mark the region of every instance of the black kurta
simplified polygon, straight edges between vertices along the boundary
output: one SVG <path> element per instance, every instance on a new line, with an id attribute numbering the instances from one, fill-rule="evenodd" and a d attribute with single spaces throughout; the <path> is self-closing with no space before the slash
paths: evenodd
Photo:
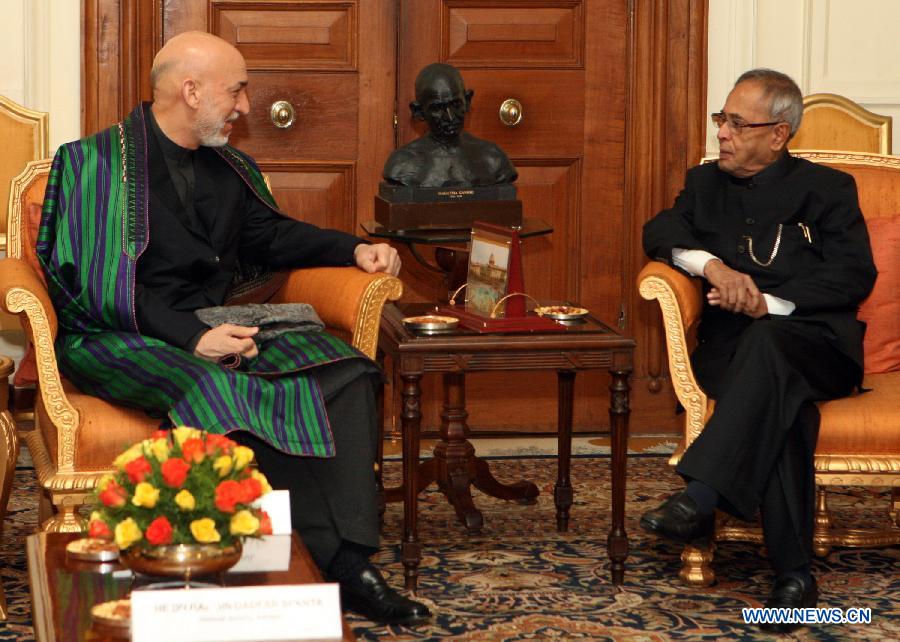
<path id="1" fill-rule="evenodd" d="M 192 352 L 200 335 L 209 328 L 194 315 L 194 309 L 224 304 L 237 271 L 250 263 L 276 269 L 321 265 L 338 266 L 353 265 L 353 249 L 364 241 L 350 234 L 321 228 L 282 216 L 263 206 L 233 170 L 212 149 L 201 147 L 194 152 L 177 147 L 152 122 L 148 138 L 150 175 L 150 241 L 138 264 L 135 308 L 141 331 Z M 274 487 L 290 489 L 293 525 L 323 572 L 344 539 L 376 550 L 379 534 L 373 467 L 377 437 L 375 387 L 379 382 L 377 366 L 367 360 L 350 359 L 316 367 L 309 371 L 319 382 L 334 439 L 336 454 L 333 458 L 305 458 L 288 455 L 243 431 L 232 434 L 237 440 L 254 448 L 260 466 Z"/>
<path id="2" fill-rule="evenodd" d="M 688 448 L 677 469 L 684 477 L 701 480 L 720 492 L 721 507 L 747 520 L 761 507 L 767 544 L 776 570 L 784 571 L 808 562 L 811 550 L 814 486 L 812 460 L 819 420 L 813 401 L 847 395 L 861 381 L 863 324 L 856 319 L 857 307 L 873 287 L 876 272 L 852 176 L 787 154 L 750 179 L 736 179 L 711 163 L 690 169 L 674 206 L 645 224 L 644 248 L 649 257 L 671 263 L 673 248 L 707 250 L 732 268 L 750 275 L 760 290 L 797 305 L 789 316 L 768 315 L 758 320 L 705 304 L 692 361 L 700 384 L 718 402 L 701 436 Z M 778 233 L 781 225 L 781 238 L 776 256 L 767 267 Z"/>

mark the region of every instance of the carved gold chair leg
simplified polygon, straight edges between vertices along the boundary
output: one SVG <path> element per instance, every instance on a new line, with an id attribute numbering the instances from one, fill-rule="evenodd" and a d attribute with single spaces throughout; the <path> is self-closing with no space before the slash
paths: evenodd
<path id="1" fill-rule="evenodd" d="M 826 557 L 831 551 L 833 543 L 832 538 L 832 523 L 829 511 L 827 505 L 827 495 L 825 487 L 819 485 L 817 489 L 813 536 L 813 550 L 815 555 L 819 557 Z"/>
<path id="2" fill-rule="evenodd" d="M 682 567 L 679 573 L 679 577 L 684 585 L 698 588 L 710 586 L 717 580 L 711 565 L 715 549 L 715 543 L 711 541 L 705 547 L 697 547 L 690 545 L 685 546 L 681 555 Z"/>
<path id="3" fill-rule="evenodd" d="M 46 532 L 80 532 L 84 531 L 88 521 L 78 512 L 85 500 L 85 494 L 77 494 L 67 493 L 60 497 L 53 497 L 53 505 L 55 510 L 48 520 L 42 523 L 41 529 Z"/>
<path id="4" fill-rule="evenodd" d="M 0 433 L 2 433 L 2 448 L 0 448 L 0 499 L 0 532 L 2 532 L 2 522 L 5 518 L 12 487 L 16 464 L 19 452 L 19 442 L 15 423 L 9 411 L 9 390 L 7 381 L 13 369 L 13 361 L 6 357 L 0 357 Z M 8 614 L 5 596 L 2 585 L 0 585 L 0 620 L 6 620 Z"/>

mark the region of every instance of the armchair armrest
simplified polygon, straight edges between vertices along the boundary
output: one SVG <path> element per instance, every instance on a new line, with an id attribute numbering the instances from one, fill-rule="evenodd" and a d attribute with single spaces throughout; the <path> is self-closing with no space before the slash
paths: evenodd
<path id="1" fill-rule="evenodd" d="M 344 331 L 352 336 L 352 345 L 374 360 L 376 355 L 379 327 L 382 310 L 385 302 L 397 300 L 402 295 L 402 282 L 397 278 L 383 273 L 369 274 L 355 267 L 324 267 L 293 270 L 285 283 L 273 298 L 271 302 L 304 302 L 313 306 L 327 327 Z"/>
<path id="2" fill-rule="evenodd" d="M 673 457 L 672 464 L 679 459 L 681 453 L 700 433 L 705 423 L 710 406 L 706 395 L 696 381 L 689 358 L 690 352 L 687 340 L 699 319 L 702 308 L 701 288 L 698 280 L 690 278 L 661 262 L 650 262 L 642 269 L 638 277 L 639 292 L 644 299 L 658 301 L 662 313 L 670 375 L 675 393 L 685 410 L 685 432 L 683 446 Z"/>
<path id="3" fill-rule="evenodd" d="M 44 283 L 26 260 L 9 257 L 0 261 L 0 307 L 11 314 L 18 314 L 28 339 L 33 346 L 38 373 L 39 401 L 47 411 L 46 415 L 55 426 L 58 453 L 68 453 L 58 463 L 59 473 L 73 472 L 75 450 L 64 445 L 76 443 L 78 429 L 81 424 L 79 412 L 74 408 L 65 393 L 57 365 L 54 344 L 58 328 L 58 320 Z"/>

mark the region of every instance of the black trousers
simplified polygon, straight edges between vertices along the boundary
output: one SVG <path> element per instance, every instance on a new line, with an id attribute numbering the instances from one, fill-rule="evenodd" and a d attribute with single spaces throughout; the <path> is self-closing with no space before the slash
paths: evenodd
<path id="1" fill-rule="evenodd" d="M 379 532 L 374 467 L 377 435 L 375 386 L 380 384 L 380 373 L 374 365 L 359 359 L 352 359 L 317 367 L 312 371 L 318 379 L 326 404 L 326 409 L 335 442 L 336 454 L 333 458 L 299 457 L 283 453 L 247 432 L 234 433 L 235 438 L 255 451 L 260 470 L 265 474 L 273 489 L 286 489 L 290 491 L 292 525 L 306 545 L 319 568 L 325 570 L 344 540 L 376 550 L 379 543 Z"/>
<path id="2" fill-rule="evenodd" d="M 716 402 L 714 412 L 700 436 L 687 450 L 676 470 L 684 477 L 704 482 L 721 494 L 720 508 L 748 521 L 761 512 L 765 539 L 773 569 L 780 573 L 811 561 L 815 502 L 815 489 L 813 460 L 820 416 L 813 402 L 848 395 L 860 378 L 859 368 L 849 357 L 838 351 L 828 339 L 828 330 L 823 326 L 784 316 L 759 319 L 716 342 L 715 337 L 698 346 L 692 358 L 700 384 Z"/>

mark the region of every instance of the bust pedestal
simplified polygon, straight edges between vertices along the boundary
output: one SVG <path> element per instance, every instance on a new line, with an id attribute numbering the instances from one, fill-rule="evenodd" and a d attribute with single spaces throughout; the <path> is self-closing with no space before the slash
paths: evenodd
<path id="1" fill-rule="evenodd" d="M 380 196 L 375 196 L 375 220 L 387 229 L 395 231 L 413 229 L 469 229 L 474 221 L 484 221 L 503 226 L 510 227 L 522 225 L 522 203 L 518 200 L 447 200 L 431 202 L 420 202 L 390 201 Z"/>

